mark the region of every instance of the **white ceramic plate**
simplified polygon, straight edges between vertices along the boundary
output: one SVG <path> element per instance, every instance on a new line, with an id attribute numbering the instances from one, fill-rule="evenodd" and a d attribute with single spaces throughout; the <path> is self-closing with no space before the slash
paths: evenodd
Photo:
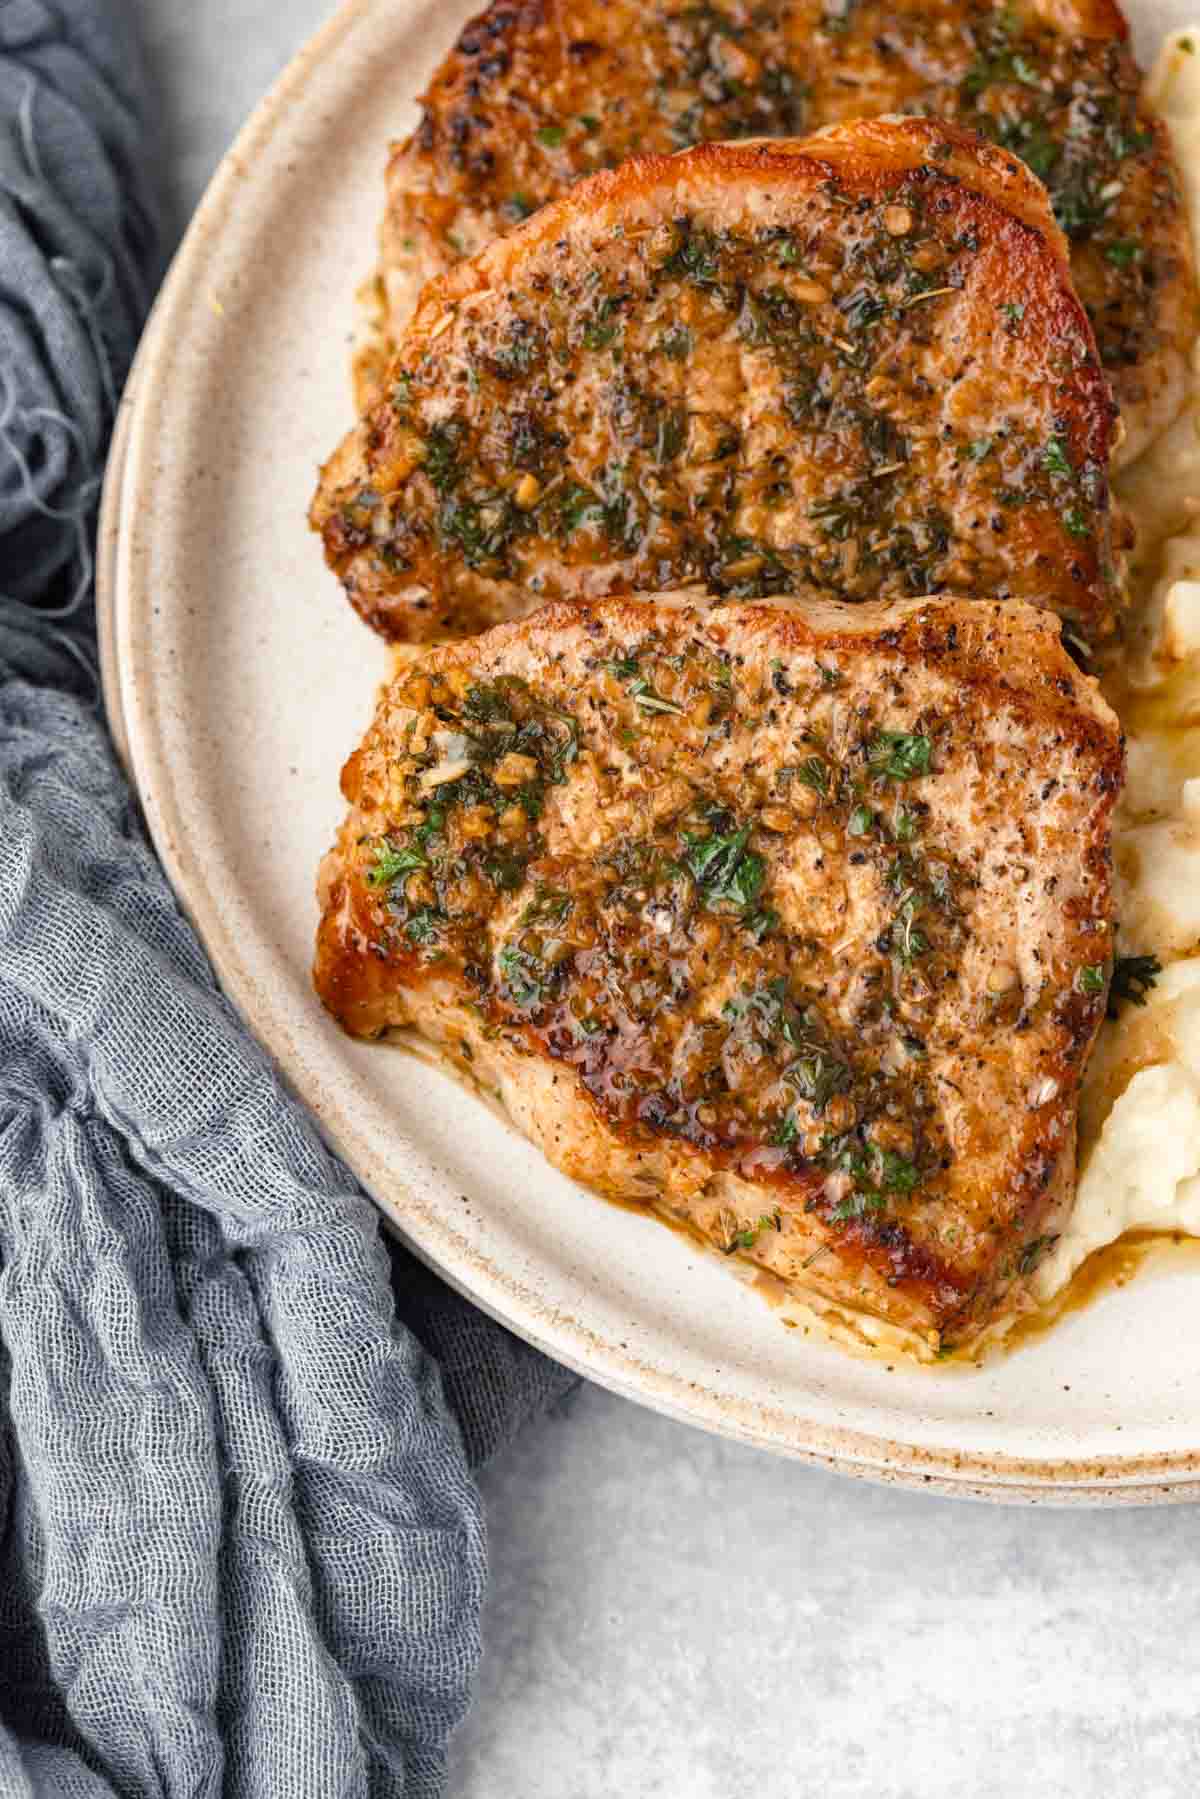
<path id="1" fill-rule="evenodd" d="M 386 655 L 342 600 L 303 521 L 318 464 L 350 421 L 347 351 L 355 285 L 370 264 L 386 142 L 410 128 L 414 96 L 469 9 L 458 0 L 350 0 L 268 97 L 224 163 L 178 257 L 139 357 L 110 474 L 100 558 L 106 683 L 112 723 L 132 765 L 156 843 L 231 995 L 390 1220 L 445 1277 L 518 1332 L 607 1386 L 700 1426 L 856 1473 L 1012 1499 L 1143 1501 L 1200 1496 L 1200 1289 L 1194 1267 L 1179 1266 L 1110 1293 L 1042 1338 L 982 1371 L 887 1369 L 785 1328 L 761 1299 L 661 1225 L 605 1204 L 554 1173 L 523 1140 L 441 1073 L 398 1051 L 350 1042 L 320 1010 L 309 985 L 316 866 L 340 819 L 337 770 L 367 721 Z M 1185 8 L 1140 9 L 1142 61 Z"/>

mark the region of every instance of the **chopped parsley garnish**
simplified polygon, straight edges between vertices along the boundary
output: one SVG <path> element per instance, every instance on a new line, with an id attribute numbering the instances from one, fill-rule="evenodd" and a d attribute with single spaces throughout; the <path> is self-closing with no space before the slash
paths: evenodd
<path id="1" fill-rule="evenodd" d="M 892 948 L 899 960 L 907 967 L 920 955 L 924 954 L 929 948 L 928 938 L 917 926 L 916 921 L 923 908 L 923 898 L 915 888 L 907 888 L 900 897 L 890 931 Z"/>
<path id="2" fill-rule="evenodd" d="M 1104 253 L 1107 260 L 1118 268 L 1127 268 L 1140 261 L 1144 254 L 1142 246 L 1135 240 L 1126 239 L 1115 241 L 1107 245 Z"/>
<path id="3" fill-rule="evenodd" d="M 849 329 L 857 331 L 868 329 L 878 323 L 886 313 L 886 303 L 877 293 L 866 287 L 861 287 L 837 303 Z"/>
<path id="4" fill-rule="evenodd" d="M 533 899 L 526 908 L 520 920 L 522 926 L 538 923 L 562 923 L 571 911 L 573 904 L 572 896 L 563 889 L 544 888 L 539 886 Z"/>
<path id="5" fill-rule="evenodd" d="M 476 683 L 469 687 L 462 705 L 462 716 L 471 722 L 506 725 L 515 728 L 516 722 L 513 701 L 515 695 L 510 692 L 514 680 L 502 678 L 492 682 Z M 516 682 L 518 689 L 525 684 Z"/>
<path id="6" fill-rule="evenodd" d="M 1093 170 L 1083 167 L 1062 185 L 1057 185 L 1052 198 L 1056 219 L 1068 237 L 1076 240 L 1089 238 L 1105 223 L 1112 201 L 1112 194 L 1107 186 L 1097 185 Z"/>
<path id="7" fill-rule="evenodd" d="M 728 906 L 742 913 L 749 913 L 755 906 L 765 881 L 766 867 L 763 857 L 746 847 L 751 833 L 751 825 L 724 833 L 716 832 L 708 836 L 684 833 L 686 848 L 684 862 L 696 881 L 705 904 L 711 909 Z"/>
<path id="8" fill-rule="evenodd" d="M 769 907 L 760 909 L 744 920 L 744 927 L 757 942 L 777 928 L 780 922 L 780 915 L 775 909 Z"/>
<path id="9" fill-rule="evenodd" d="M 528 865 L 541 848 L 540 839 L 524 825 L 510 837 L 474 833 L 451 849 L 444 841 L 450 816 L 470 811 L 495 818 L 506 812 L 521 814 L 532 824 L 543 810 L 547 785 L 561 783 L 580 746 L 577 721 L 546 703 L 518 676 L 501 676 L 492 681 L 475 683 L 461 696 L 445 692 L 434 706 L 444 725 L 452 725 L 459 745 L 450 753 L 463 761 L 452 782 L 442 784 L 424 803 L 423 815 L 403 841 L 388 836 L 377 840 L 364 879 L 369 887 L 383 890 L 395 927 L 415 945 L 438 944 L 474 955 L 481 946 L 469 942 L 474 927 L 461 916 L 457 902 L 447 900 L 470 865 L 498 893 L 516 893 L 524 886 Z M 526 922 L 559 923 L 572 902 L 560 891 L 539 886 L 526 914 Z M 520 784 L 496 783 L 497 764 L 511 753 L 527 764 Z"/>
<path id="10" fill-rule="evenodd" d="M 817 755 L 813 755 L 795 769 L 795 778 L 804 785 L 815 791 L 823 797 L 827 797 L 829 789 L 829 768 L 823 758 Z"/>
<path id="11" fill-rule="evenodd" d="M 503 981 L 509 995 L 515 1004 L 523 1009 L 529 1009 L 539 1004 L 545 995 L 547 975 L 549 971 L 541 960 L 518 946 L 510 943 L 502 949 L 497 960 Z"/>
<path id="12" fill-rule="evenodd" d="M 888 1201 L 872 1187 L 852 1187 L 845 1199 L 839 1200 L 829 1215 L 840 1226 L 857 1218 L 864 1218 L 869 1213 L 883 1213 Z"/>
<path id="13" fill-rule="evenodd" d="M 1020 157 L 1042 181 L 1048 181 L 1060 159 L 1060 145 L 1042 121 L 1036 118 L 1021 118 L 1002 124 L 997 134 L 997 140 Z"/>
<path id="14" fill-rule="evenodd" d="M 438 511 L 437 522 L 439 540 L 443 547 L 458 546 L 467 565 L 490 573 L 503 572 L 505 555 L 511 539 L 523 525 L 523 515 L 507 500 L 481 502 L 452 491 L 446 495 Z"/>
<path id="15" fill-rule="evenodd" d="M 538 762 L 542 778 L 560 786 L 566 780 L 566 770 L 577 758 L 580 739 L 579 726 L 571 716 L 537 701 L 521 677 L 505 676 L 491 682 L 476 684 L 469 688 L 462 706 L 462 718 L 513 732 L 502 746 L 534 757 Z M 519 723 L 513 706 L 518 700 L 529 707 L 529 714 Z"/>
<path id="16" fill-rule="evenodd" d="M 440 934 L 440 926 L 443 921 L 434 908 L 422 907 L 412 913 L 405 922 L 404 929 L 410 940 L 419 945 L 426 945 L 437 940 Z"/>
<path id="17" fill-rule="evenodd" d="M 460 478 L 461 472 L 459 460 L 469 434 L 469 428 L 464 420 L 452 418 L 430 427 L 425 441 L 424 472 L 439 494 L 446 495 Z"/>
<path id="18" fill-rule="evenodd" d="M 910 967 L 915 959 L 930 950 L 930 941 L 917 921 L 935 910 L 953 920 L 954 902 L 949 867 L 939 860 L 924 860 L 905 851 L 896 856 L 887 873 L 886 884 L 895 897 L 895 911 L 890 925 L 879 943 L 881 949 L 887 948 L 903 967 Z"/>
<path id="19" fill-rule="evenodd" d="M 805 1046 L 804 1053 L 791 1063 L 784 1072 L 784 1078 L 813 1109 L 819 1115 L 835 1095 L 846 1091 L 852 1083 L 851 1071 L 847 1063 L 827 1046 L 814 1043 Z"/>
<path id="20" fill-rule="evenodd" d="M 830 1035 L 816 1007 L 799 1005 L 790 997 L 786 978 L 779 976 L 758 989 L 724 1004 L 723 1018 L 759 1041 L 777 1048 L 780 1042 L 796 1053 L 782 1071 L 782 1079 L 819 1114 L 834 1095 L 848 1090 L 853 1083 L 852 1071 L 846 1059 Z M 771 1142 L 785 1145 L 793 1141 L 799 1131 L 789 1112 L 790 1130 L 778 1125 Z"/>
<path id="21" fill-rule="evenodd" d="M 540 128 L 536 134 L 538 142 L 548 148 L 558 148 L 563 142 L 566 135 L 565 129 L 562 125 L 551 124 Z"/>
<path id="22" fill-rule="evenodd" d="M 777 1207 L 772 1213 L 760 1215 L 754 1222 L 745 1223 L 735 1220 L 733 1229 L 724 1247 L 724 1253 L 731 1254 L 738 1249 L 748 1249 L 752 1247 L 761 1233 L 772 1229 L 778 1232 L 782 1230 L 782 1212 Z"/>
<path id="23" fill-rule="evenodd" d="M 1005 330 L 1014 336 L 1025 315 L 1025 303 L 1013 302 L 1002 303 L 1000 310 L 1005 316 Z"/>
<path id="24" fill-rule="evenodd" d="M 850 812 L 847 828 L 848 834 L 855 837 L 868 835 L 873 829 L 875 822 L 875 814 L 870 807 L 863 804 L 858 804 Z"/>
<path id="25" fill-rule="evenodd" d="M 583 346 L 590 350 L 598 350 L 609 346 L 615 338 L 619 323 L 620 302 L 615 296 L 607 295 L 599 301 L 585 327 L 583 335 Z"/>
<path id="26" fill-rule="evenodd" d="M 565 534 L 571 534 L 582 525 L 603 525 L 605 517 L 604 503 L 592 489 L 572 481 L 567 481 L 559 497 L 558 510 L 559 529 Z"/>
<path id="27" fill-rule="evenodd" d="M 716 235 L 701 228 L 689 232 L 684 241 L 671 257 L 665 266 L 667 273 L 684 277 L 701 287 L 716 286 L 720 267 L 719 244 Z"/>
<path id="28" fill-rule="evenodd" d="M 1043 455 L 1043 465 L 1051 474 L 1061 476 L 1070 476 L 1073 472 L 1072 466 L 1067 456 L 1065 443 L 1058 437 L 1052 437 L 1047 445 Z"/>
<path id="29" fill-rule="evenodd" d="M 642 674 L 639 662 L 633 658 L 624 658 L 605 665 L 610 673 L 625 684 L 628 692 L 640 709 L 646 712 L 654 712 L 682 716 L 683 708 L 659 695 L 648 678 Z"/>
<path id="30" fill-rule="evenodd" d="M 428 867 L 428 860 L 422 851 L 412 846 L 396 847 L 386 837 L 376 845 L 374 863 L 366 873 L 367 884 L 372 887 L 389 887 L 401 876 Z"/>
<path id="31" fill-rule="evenodd" d="M 1078 971 L 1077 984 L 1081 993 L 1090 996 L 1098 995 L 1104 991 L 1107 981 L 1106 964 L 1083 965 Z"/>
<path id="32" fill-rule="evenodd" d="M 829 1163 L 833 1172 L 849 1173 L 854 1187 L 833 1209 L 830 1217 L 837 1222 L 851 1221 L 886 1209 L 889 1196 L 908 1198 L 920 1183 L 920 1172 L 917 1165 L 896 1153 L 869 1140 L 865 1143 L 852 1142 L 834 1146 Z"/>
<path id="33" fill-rule="evenodd" d="M 444 807 L 438 803 L 427 808 L 423 823 L 412 832 L 414 841 L 424 846 L 433 838 L 440 835 L 445 826 L 446 814 Z"/>
<path id="34" fill-rule="evenodd" d="M 1063 513 L 1063 524 L 1070 535 L 1079 538 L 1087 537 L 1090 533 L 1090 527 L 1085 513 L 1078 507 L 1072 506 Z"/>
<path id="35" fill-rule="evenodd" d="M 862 522 L 864 498 L 862 491 L 851 487 L 842 493 L 813 503 L 809 509 L 809 516 L 820 524 L 827 535 L 838 542 L 846 541 L 856 526 Z"/>
<path id="36" fill-rule="evenodd" d="M 880 731 L 872 740 L 868 747 L 868 766 L 873 775 L 896 781 L 904 781 L 927 775 L 930 770 L 932 744 L 930 738 L 924 735 Z"/>
<path id="37" fill-rule="evenodd" d="M 1157 955 L 1118 956 L 1115 963 L 1109 992 L 1108 1013 L 1110 1018 L 1117 1017 L 1121 1004 L 1129 1002 L 1142 1007 L 1147 1003 L 1147 995 L 1153 989 L 1163 969 Z"/>
<path id="38" fill-rule="evenodd" d="M 886 1200 L 883 1194 L 873 1189 L 855 1187 L 833 1207 L 831 1218 L 836 1222 L 847 1222 L 862 1218 L 870 1212 L 882 1212 L 886 1207 Z"/>
<path id="39" fill-rule="evenodd" d="M 645 711 L 681 715 L 683 710 L 680 706 L 660 696 L 646 678 L 640 677 L 629 683 L 628 691 L 640 709 Z"/>
<path id="40" fill-rule="evenodd" d="M 914 1190 L 919 1180 L 919 1172 L 916 1166 L 894 1151 L 879 1148 L 871 1145 L 873 1160 L 878 1169 L 876 1178 L 885 1190 L 906 1196 Z"/>

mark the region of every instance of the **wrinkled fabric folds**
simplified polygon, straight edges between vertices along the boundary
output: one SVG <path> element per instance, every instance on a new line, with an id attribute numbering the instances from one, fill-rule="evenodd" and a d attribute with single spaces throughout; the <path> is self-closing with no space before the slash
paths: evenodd
<path id="1" fill-rule="evenodd" d="M 154 858 L 103 727 L 95 696 L 92 542 L 104 453 L 157 268 L 151 120 L 135 44 L 106 0 L 0 0 L 0 1799 L 313 1795 L 431 1799 L 442 1790 L 447 1737 L 464 1708 L 477 1659 L 485 1561 L 484 1527 L 470 1470 L 570 1383 L 563 1372 L 486 1320 L 380 1235 L 376 1214 L 225 1002 Z"/>

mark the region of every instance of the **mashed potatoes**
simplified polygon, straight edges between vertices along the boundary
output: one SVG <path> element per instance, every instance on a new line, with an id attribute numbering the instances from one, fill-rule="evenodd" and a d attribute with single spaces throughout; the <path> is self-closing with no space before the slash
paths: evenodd
<path id="1" fill-rule="evenodd" d="M 1141 611 L 1120 676 L 1105 682 L 1128 735 L 1128 782 L 1117 816 L 1114 846 L 1120 954 L 1156 954 L 1164 967 L 1143 1008 L 1126 1003 L 1115 1021 L 1104 1025 L 1085 1083 L 1080 1118 L 1081 1175 L 1074 1215 L 1036 1278 L 1040 1294 L 1049 1300 L 1091 1253 L 1133 1229 L 1200 1233 L 1200 379 L 1194 378 L 1195 395 L 1178 421 L 1118 484 L 1119 495 L 1138 525 L 1139 546 L 1132 576 Z M 1194 240 L 1200 245 L 1200 27 L 1170 39 L 1149 81 L 1149 96 L 1168 124 L 1188 193 Z"/>

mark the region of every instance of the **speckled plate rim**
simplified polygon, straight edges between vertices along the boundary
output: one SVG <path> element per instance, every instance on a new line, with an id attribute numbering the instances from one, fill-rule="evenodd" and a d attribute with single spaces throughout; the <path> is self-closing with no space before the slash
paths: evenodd
<path id="1" fill-rule="evenodd" d="M 265 1001 L 238 941 L 224 926 L 219 889 L 192 852 L 162 738 L 146 649 L 150 596 L 139 574 L 138 538 L 149 512 L 139 501 L 152 467 L 146 439 L 151 414 L 163 401 L 159 348 L 178 328 L 184 296 L 202 284 L 210 247 L 236 202 L 235 189 L 257 165 L 285 113 L 303 104 L 312 76 L 358 23 L 390 0 L 346 0 L 292 62 L 249 120 L 218 170 L 172 265 L 141 345 L 120 411 L 107 472 L 97 559 L 98 605 L 102 681 L 113 738 L 135 781 L 153 840 L 177 894 L 200 934 L 228 995 L 310 1109 L 322 1132 L 375 1198 L 388 1224 L 442 1277 L 493 1316 L 543 1351 L 619 1394 L 703 1429 L 854 1476 L 962 1497 L 1046 1505 L 1182 1503 L 1200 1499 L 1200 1450 L 1086 1460 L 950 1452 L 826 1424 L 679 1377 L 631 1356 L 560 1309 L 516 1274 L 462 1253 L 463 1244 L 450 1223 L 419 1193 L 399 1186 L 378 1145 L 364 1138 L 335 1083 L 315 1082 L 284 1022 Z"/>

